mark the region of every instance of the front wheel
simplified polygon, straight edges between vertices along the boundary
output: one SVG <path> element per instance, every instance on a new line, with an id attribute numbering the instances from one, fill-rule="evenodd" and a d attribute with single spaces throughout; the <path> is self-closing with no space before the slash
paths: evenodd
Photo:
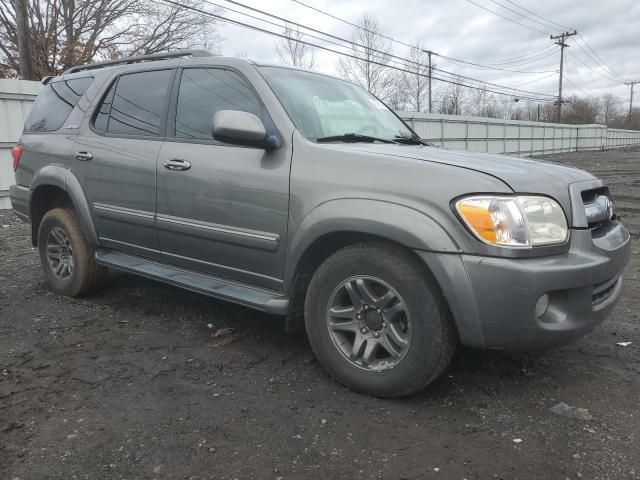
<path id="1" fill-rule="evenodd" d="M 437 284 L 423 265 L 409 253 L 398 248 L 380 243 L 365 243 L 346 247 L 333 254 L 318 268 L 311 281 L 305 301 L 305 323 L 311 346 L 319 361 L 338 381 L 357 391 L 383 397 L 398 397 L 408 395 L 422 389 L 440 375 L 452 358 L 456 344 L 455 330 L 448 308 Z"/>

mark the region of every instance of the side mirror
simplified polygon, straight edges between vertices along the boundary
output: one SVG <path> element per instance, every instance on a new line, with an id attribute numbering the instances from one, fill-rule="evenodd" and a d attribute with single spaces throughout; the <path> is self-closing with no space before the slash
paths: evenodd
<path id="1" fill-rule="evenodd" d="M 247 112 L 231 110 L 222 110 L 217 112 L 213 115 L 212 124 L 212 136 L 217 140 L 233 144 L 260 147 L 269 150 L 279 148 L 281 143 L 280 139 L 274 135 L 268 135 L 262 120 L 255 115 Z"/>

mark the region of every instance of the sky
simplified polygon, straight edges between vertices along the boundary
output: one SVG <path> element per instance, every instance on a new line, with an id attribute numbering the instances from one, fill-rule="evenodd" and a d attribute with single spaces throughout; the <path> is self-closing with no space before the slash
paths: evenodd
<path id="1" fill-rule="evenodd" d="M 491 63 L 500 68 L 536 73 L 519 73 L 494 70 L 456 63 L 442 58 L 433 59 L 437 68 L 495 83 L 556 96 L 558 88 L 559 49 L 552 50 L 553 42 L 548 35 L 564 31 L 559 25 L 549 25 L 550 21 L 577 30 L 580 36 L 569 39 L 565 57 L 565 76 L 563 95 L 596 96 L 611 93 L 628 102 L 629 88 L 624 81 L 640 80 L 640 0 L 433 0 L 301 0 L 308 4 L 356 24 L 365 12 L 375 17 L 386 36 L 412 45 L 419 41 L 425 48 L 456 59 L 485 64 Z M 242 3 L 343 38 L 351 38 L 355 28 L 289 0 L 236 0 Z M 262 61 L 278 61 L 275 47 L 278 40 L 272 36 L 219 22 L 218 33 L 222 37 L 221 50 L 224 55 L 242 55 Z M 318 49 L 315 53 L 317 70 L 335 74 L 338 55 Z M 217 14 L 279 31 L 277 28 L 218 7 Z M 396 43 L 392 45 L 394 55 L 407 57 L 409 47 Z M 531 27 L 527 28 L 507 20 L 480 7 L 488 9 Z M 239 10 L 243 9 L 224 0 L 216 0 L 217 4 Z M 512 58 L 530 54 L 517 64 Z M 518 9 L 515 5 L 519 5 L 541 17 Z M 637 85 L 636 97 L 640 105 L 640 85 Z M 509 11 L 505 7 L 521 12 L 526 18 Z M 205 3 L 202 8 L 217 10 Z"/>

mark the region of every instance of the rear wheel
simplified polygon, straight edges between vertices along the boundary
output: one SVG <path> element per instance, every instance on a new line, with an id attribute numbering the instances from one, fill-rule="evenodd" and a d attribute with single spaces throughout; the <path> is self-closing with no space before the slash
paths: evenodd
<path id="1" fill-rule="evenodd" d="M 49 286 L 58 292 L 71 297 L 79 296 L 89 293 L 99 285 L 106 272 L 106 268 L 101 266 L 96 263 L 93 250 L 82 233 L 79 220 L 72 209 L 56 208 L 47 212 L 43 217 L 38 230 L 38 247 L 41 260 Z"/>
<path id="2" fill-rule="evenodd" d="M 452 358 L 456 344 L 455 330 L 445 301 L 437 285 L 429 273 L 413 256 L 399 248 L 380 243 L 366 243 L 343 248 L 331 256 L 318 268 L 309 286 L 305 304 L 305 322 L 311 345 L 320 363 L 338 380 L 354 390 L 382 397 L 397 397 L 411 394 L 423 388 L 440 375 Z"/>

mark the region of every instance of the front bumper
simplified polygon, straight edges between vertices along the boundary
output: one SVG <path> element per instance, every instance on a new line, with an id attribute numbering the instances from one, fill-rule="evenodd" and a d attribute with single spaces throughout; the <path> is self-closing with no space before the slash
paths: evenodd
<path id="1" fill-rule="evenodd" d="M 463 344 L 468 346 L 514 350 L 532 350 L 553 348 L 570 342 L 589 332 L 610 314 L 622 290 L 622 273 L 630 255 L 630 237 L 628 232 L 619 222 L 611 222 L 604 231 L 596 233 L 589 230 L 572 230 L 571 245 L 567 253 L 545 257 L 516 259 L 462 255 L 439 254 L 428 252 L 418 252 L 436 276 L 447 298 Z M 535 308 L 537 300 L 546 292 L 550 298 L 549 308 L 540 317 L 536 317 Z"/>

